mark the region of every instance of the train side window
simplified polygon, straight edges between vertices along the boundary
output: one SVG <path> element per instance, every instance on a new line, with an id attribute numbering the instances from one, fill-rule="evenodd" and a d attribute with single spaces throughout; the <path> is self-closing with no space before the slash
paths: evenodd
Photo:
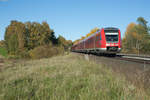
<path id="1" fill-rule="evenodd" d="M 90 40 L 88 40 L 88 43 L 90 43 Z"/>
<path id="2" fill-rule="evenodd" d="M 100 41 L 102 38 L 101 37 L 101 33 L 100 36 Z"/>
<path id="3" fill-rule="evenodd" d="M 96 41 L 100 40 L 99 39 L 99 36 L 96 36 Z"/>

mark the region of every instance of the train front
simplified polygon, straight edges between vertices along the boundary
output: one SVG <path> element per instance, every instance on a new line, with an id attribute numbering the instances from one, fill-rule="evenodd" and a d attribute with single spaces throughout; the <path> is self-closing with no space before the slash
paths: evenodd
<path id="1" fill-rule="evenodd" d="M 121 33 L 119 29 L 117 28 L 112 28 L 108 27 L 110 28 L 104 28 L 105 37 L 106 43 L 106 51 L 109 53 L 117 53 L 121 51 Z"/>

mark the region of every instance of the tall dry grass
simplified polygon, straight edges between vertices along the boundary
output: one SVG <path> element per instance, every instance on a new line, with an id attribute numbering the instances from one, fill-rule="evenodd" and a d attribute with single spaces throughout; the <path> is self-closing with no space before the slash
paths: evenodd
<path id="1" fill-rule="evenodd" d="M 16 65 L 3 70 L 0 73 L 0 100 L 148 100 L 149 96 L 144 92 L 128 82 L 122 77 L 113 75 L 111 71 L 111 70 L 106 68 L 106 67 L 93 63 L 95 62 L 86 61 L 83 57 L 73 54 L 68 54 L 70 55 L 53 57 L 49 59 L 32 60 L 30 61 L 19 63 Z"/>

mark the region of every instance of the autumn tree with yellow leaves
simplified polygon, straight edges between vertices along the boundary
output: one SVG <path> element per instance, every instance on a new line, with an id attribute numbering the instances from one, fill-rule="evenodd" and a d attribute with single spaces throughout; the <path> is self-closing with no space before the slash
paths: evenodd
<path id="1" fill-rule="evenodd" d="M 137 20 L 137 24 L 135 23 L 130 23 L 127 27 L 125 34 L 125 36 L 122 41 L 123 47 L 123 52 L 129 53 L 144 54 L 150 53 L 150 36 L 147 24 L 148 23 L 143 17 L 139 17 Z"/>
<path id="2" fill-rule="evenodd" d="M 56 39 L 55 33 L 50 27 L 48 23 L 46 22 L 39 23 L 37 22 L 25 22 L 25 23 L 14 20 L 12 21 L 11 21 L 10 25 L 6 28 L 4 40 L 2 43 L 4 44 L 6 49 L 9 56 L 17 57 L 21 57 L 41 58 L 51 57 L 53 55 L 58 54 L 65 51 L 64 50 L 64 49 L 67 50 L 72 46 L 72 41 L 70 40 L 66 40 L 64 37 L 60 36 L 57 38 Z"/>

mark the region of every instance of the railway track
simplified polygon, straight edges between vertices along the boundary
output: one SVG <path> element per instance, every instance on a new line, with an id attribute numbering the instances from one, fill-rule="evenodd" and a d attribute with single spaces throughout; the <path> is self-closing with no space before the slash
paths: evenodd
<path id="1" fill-rule="evenodd" d="M 122 55 L 118 54 L 115 56 L 110 56 L 106 55 L 108 56 L 103 55 L 101 56 L 102 55 L 91 54 L 87 54 L 79 53 L 85 55 L 85 59 L 88 60 L 90 60 L 90 58 L 92 55 L 94 59 L 98 59 L 99 57 L 102 58 L 100 57 L 105 58 L 112 59 L 121 60 L 125 61 L 134 62 L 138 64 L 139 63 L 145 66 L 146 65 L 148 65 L 149 67 L 150 63 L 150 56 L 145 56 L 141 55 L 143 56 L 137 55 L 132 55 L 134 56 L 130 55 L 124 54 L 126 55 L 120 54 Z"/>
<path id="2" fill-rule="evenodd" d="M 96 57 L 100 56 L 98 57 L 104 57 L 112 59 L 122 60 L 127 61 L 139 63 L 144 64 L 146 64 L 150 65 L 150 56 L 145 56 L 141 55 L 143 56 L 135 55 L 130 55 L 124 54 L 126 55 L 120 54 L 116 54 L 118 55 L 111 57 L 113 56 L 107 56 L 109 55 L 106 56 L 102 55 L 104 56 L 94 55 L 92 56 L 98 56 Z M 86 57 L 86 59 L 90 59 L 88 58 Z M 87 55 L 87 54 L 86 53 L 86 55 Z"/>
<path id="3" fill-rule="evenodd" d="M 145 56 L 141 55 L 143 56 L 136 55 L 132 55 L 128 54 L 130 55 L 127 54 L 123 55 L 122 53 L 121 55 L 119 54 L 114 58 L 117 59 L 129 61 L 140 63 L 146 64 L 150 64 L 150 57 L 149 56 Z"/>
<path id="4" fill-rule="evenodd" d="M 146 58 L 150 58 L 150 55 L 143 55 L 131 54 L 122 54 L 120 53 L 116 55 L 120 56 L 124 56 L 135 57 Z"/>

